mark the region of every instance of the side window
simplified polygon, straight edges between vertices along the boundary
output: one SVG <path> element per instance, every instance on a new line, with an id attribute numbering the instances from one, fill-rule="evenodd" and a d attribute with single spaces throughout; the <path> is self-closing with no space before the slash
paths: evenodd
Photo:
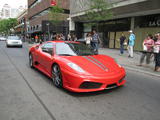
<path id="1" fill-rule="evenodd" d="M 46 43 L 41 46 L 42 51 L 50 54 L 53 55 L 53 43 L 49 42 L 50 43 Z"/>

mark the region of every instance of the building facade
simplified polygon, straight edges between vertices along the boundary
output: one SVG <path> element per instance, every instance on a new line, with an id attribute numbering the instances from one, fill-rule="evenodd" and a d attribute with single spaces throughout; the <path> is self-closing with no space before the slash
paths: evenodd
<path id="1" fill-rule="evenodd" d="M 11 7 L 7 4 L 5 4 L 2 9 L 1 15 L 2 19 L 7 19 L 11 17 Z"/>
<path id="2" fill-rule="evenodd" d="M 114 17 L 112 18 L 113 19 L 100 21 L 96 24 L 98 24 L 98 28 L 97 28 L 102 40 L 103 40 L 103 45 L 104 47 L 113 48 L 119 48 L 119 42 L 118 40 L 123 32 L 126 36 L 128 39 L 129 34 L 128 30 L 133 30 L 136 36 L 135 49 L 136 50 L 141 50 L 142 48 L 142 42 L 148 33 L 149 34 L 154 34 L 158 32 L 160 32 L 160 0 L 105 0 L 111 3 L 113 3 L 113 7 L 110 9 L 113 11 Z M 81 0 L 70 0 L 70 13 L 71 11 L 70 18 L 70 29 L 71 31 L 75 31 L 77 35 L 79 38 L 84 37 L 85 33 L 89 32 L 95 27 L 93 26 L 87 26 L 85 21 L 81 21 L 77 18 L 84 16 L 85 16 L 85 11 L 86 11 L 90 8 L 84 4 L 89 1 Z"/>
<path id="3" fill-rule="evenodd" d="M 18 8 L 13 8 L 9 6 L 11 5 L 5 4 L 4 4 L 1 11 L 0 12 L 0 18 L 3 19 L 13 18 L 17 18 L 18 15 L 26 9 L 22 6 L 21 6 Z"/>
<path id="4" fill-rule="evenodd" d="M 45 35 L 50 34 L 52 35 L 58 32 L 58 33 L 62 33 L 66 35 L 68 32 L 69 27 L 69 23 L 68 23 L 67 19 L 69 15 L 69 0 L 61 0 L 62 2 L 60 3 L 62 3 L 60 7 L 63 8 L 64 12 L 62 15 L 64 15 L 66 19 L 64 19 L 60 26 L 58 26 L 52 22 L 51 23 L 51 18 L 49 13 L 51 6 L 52 8 L 52 2 L 55 0 L 28 0 L 28 22 L 29 24 L 27 29 L 29 36 L 30 34 L 33 38 L 36 35 Z"/>
<path id="5" fill-rule="evenodd" d="M 16 27 L 15 25 L 16 34 L 20 35 L 23 39 L 23 41 L 26 41 L 27 35 L 27 28 L 28 22 L 27 24 L 28 19 L 27 18 L 28 10 L 24 10 L 21 12 L 22 13 L 17 16 L 18 25 Z"/>

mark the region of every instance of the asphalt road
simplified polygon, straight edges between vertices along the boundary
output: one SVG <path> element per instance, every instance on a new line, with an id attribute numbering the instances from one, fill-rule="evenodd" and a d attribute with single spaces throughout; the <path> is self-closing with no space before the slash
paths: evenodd
<path id="1" fill-rule="evenodd" d="M 127 81 L 126 86 L 110 90 L 107 90 L 99 92 L 87 93 L 72 93 L 67 91 L 63 89 L 59 89 L 55 87 L 50 79 L 37 70 L 30 68 L 28 62 L 28 50 L 26 46 L 22 48 L 6 48 L 4 42 L 0 42 L 0 120 L 160 120 L 160 80 L 159 78 L 136 72 L 127 70 Z"/>

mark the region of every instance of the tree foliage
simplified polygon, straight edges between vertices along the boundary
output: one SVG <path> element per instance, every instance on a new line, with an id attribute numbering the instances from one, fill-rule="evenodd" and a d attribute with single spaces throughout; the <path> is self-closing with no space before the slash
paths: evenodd
<path id="1" fill-rule="evenodd" d="M 113 16 L 113 12 L 111 10 L 112 4 L 108 2 L 106 1 L 108 0 L 90 0 L 84 4 L 83 5 L 87 6 L 88 10 L 87 9 L 84 17 L 80 17 L 81 20 L 85 21 L 94 22 L 106 20 L 111 19 Z"/>
<path id="2" fill-rule="evenodd" d="M 59 0 L 58 2 L 57 0 L 57 5 L 51 7 L 49 12 L 50 20 L 54 23 L 59 23 L 64 20 L 64 16 L 63 15 L 64 11 L 63 8 L 59 7 L 61 6 L 61 0 Z"/>
<path id="3" fill-rule="evenodd" d="M 14 28 L 17 24 L 17 19 L 13 18 L 8 19 L 0 20 L 0 33 L 4 33 L 7 34 L 12 32 L 13 29 L 14 31 Z"/>
<path id="4" fill-rule="evenodd" d="M 112 5 L 110 4 L 105 0 L 89 0 L 91 1 L 90 3 L 90 7 L 89 12 L 88 10 L 86 14 L 89 19 L 89 20 L 100 21 L 109 19 L 113 17 L 113 14 L 111 10 L 110 9 Z"/>

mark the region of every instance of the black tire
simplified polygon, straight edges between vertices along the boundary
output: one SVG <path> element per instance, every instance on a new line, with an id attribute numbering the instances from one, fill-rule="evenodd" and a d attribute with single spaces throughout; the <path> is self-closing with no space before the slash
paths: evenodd
<path id="1" fill-rule="evenodd" d="M 59 88 L 63 87 L 62 76 L 60 68 L 57 64 L 54 64 L 52 68 L 52 79 L 55 86 Z"/>
<path id="2" fill-rule="evenodd" d="M 34 68 L 33 63 L 33 58 L 32 54 L 29 54 L 29 64 L 31 68 Z"/>

